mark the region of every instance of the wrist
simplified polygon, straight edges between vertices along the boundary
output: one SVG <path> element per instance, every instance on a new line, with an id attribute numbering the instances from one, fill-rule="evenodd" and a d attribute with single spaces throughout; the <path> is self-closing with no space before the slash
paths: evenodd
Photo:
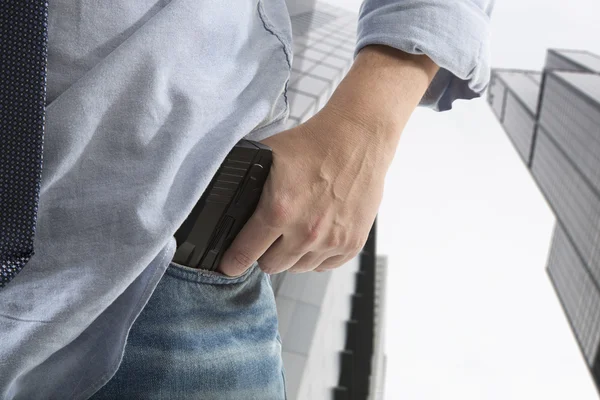
<path id="1" fill-rule="evenodd" d="M 389 167 L 394 157 L 396 145 L 394 135 L 388 134 L 389 130 L 374 123 L 374 119 L 368 119 L 350 112 L 350 108 L 339 107 L 335 104 L 330 104 L 323 109 L 310 119 L 297 127 L 304 130 L 306 136 L 311 137 L 326 154 L 335 153 L 340 160 L 347 160 L 358 151 L 368 155 L 372 161 L 371 167 L 375 170 L 385 172 Z"/>
<path id="2" fill-rule="evenodd" d="M 426 56 L 408 54 L 387 46 L 371 45 L 363 48 L 358 54 L 352 67 L 321 112 L 359 127 L 362 134 L 369 135 L 374 142 L 382 142 L 394 152 L 401 133 L 408 119 L 418 104 L 438 69 L 436 65 Z"/>

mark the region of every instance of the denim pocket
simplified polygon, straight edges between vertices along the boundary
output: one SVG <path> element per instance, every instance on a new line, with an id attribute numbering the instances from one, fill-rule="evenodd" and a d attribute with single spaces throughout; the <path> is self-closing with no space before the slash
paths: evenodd
<path id="1" fill-rule="evenodd" d="M 258 267 L 258 263 L 254 262 L 242 275 L 234 277 L 230 277 L 219 272 L 193 268 L 189 267 L 173 262 L 171 262 L 166 270 L 166 274 L 178 279 L 186 281 L 199 283 L 203 284 L 218 285 L 238 284 L 246 281 Z"/>
<path id="2" fill-rule="evenodd" d="M 130 331 L 122 363 L 116 374 L 94 399 L 137 399 L 160 400 L 172 399 L 235 400 L 261 399 L 285 400 L 285 382 L 275 300 L 268 282 L 269 278 L 255 262 L 243 275 L 231 278 L 216 272 L 194 269 L 171 262 L 152 296 Z"/>

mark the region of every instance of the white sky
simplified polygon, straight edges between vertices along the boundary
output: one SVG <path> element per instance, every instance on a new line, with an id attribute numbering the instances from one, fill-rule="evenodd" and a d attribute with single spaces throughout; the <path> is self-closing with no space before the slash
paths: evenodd
<path id="1" fill-rule="evenodd" d="M 545 271 L 554 218 L 532 179 L 484 100 L 457 103 L 453 112 L 435 114 L 428 110 L 418 110 L 405 130 L 394 162 L 389 172 L 379 220 L 378 251 L 389 256 L 386 344 L 388 359 L 385 399 L 434 400 L 530 399 L 561 400 L 589 400 L 598 398 L 587 369 Z M 541 69 L 547 47 L 586 49 L 599 53 L 600 4 L 595 0 L 498 0 L 493 17 L 493 67 Z M 328 0 L 334 4 L 357 10 L 360 0 Z"/>

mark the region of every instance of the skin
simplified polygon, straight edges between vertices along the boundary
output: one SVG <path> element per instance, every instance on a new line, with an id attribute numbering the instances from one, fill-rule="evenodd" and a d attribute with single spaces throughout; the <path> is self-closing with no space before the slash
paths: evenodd
<path id="1" fill-rule="evenodd" d="M 218 270 L 228 276 L 239 276 L 257 260 L 260 268 L 266 273 L 322 271 L 339 267 L 357 255 L 364 245 L 381 203 L 385 176 L 394 156 L 402 131 L 439 68 L 427 56 L 408 54 L 387 46 L 373 45 L 364 47 L 357 56 L 350 70 L 322 110 L 301 125 L 279 133 L 262 141 L 273 149 L 273 163 L 256 210 L 224 255 Z"/>

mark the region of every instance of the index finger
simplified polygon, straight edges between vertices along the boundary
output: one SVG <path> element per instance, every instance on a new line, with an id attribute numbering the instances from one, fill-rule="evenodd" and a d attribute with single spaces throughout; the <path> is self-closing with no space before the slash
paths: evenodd
<path id="1" fill-rule="evenodd" d="M 260 258 L 279 237 L 282 233 L 281 229 L 265 223 L 263 216 L 263 212 L 264 208 L 259 204 L 256 210 L 240 231 L 228 249 L 223 255 L 218 270 L 224 274 L 230 276 L 237 276 L 243 274 L 254 262 Z"/>

